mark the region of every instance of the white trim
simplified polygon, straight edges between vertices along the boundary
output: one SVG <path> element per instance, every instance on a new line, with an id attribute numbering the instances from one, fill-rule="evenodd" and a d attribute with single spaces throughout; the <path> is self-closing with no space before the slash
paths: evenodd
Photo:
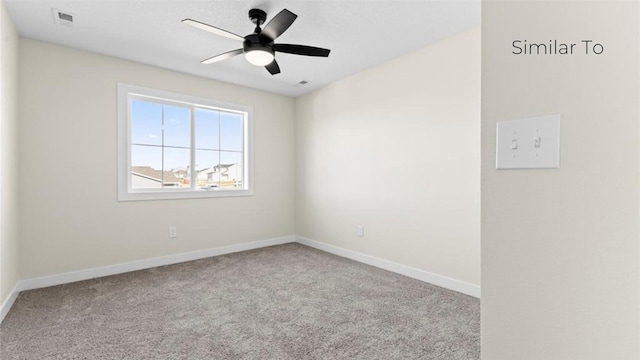
<path id="1" fill-rule="evenodd" d="M 296 238 L 293 235 L 289 236 L 258 241 L 196 251 L 154 258 L 133 261 L 129 262 L 58 274 L 22 280 L 17 283 L 20 291 L 28 290 L 69 283 L 101 277 L 156 267 L 161 266 L 174 264 L 211 257 L 282 244 L 294 242 Z"/>
<path id="2" fill-rule="evenodd" d="M 8 313 L 18 296 L 20 291 L 19 284 L 20 286 L 20 284 L 19 280 L 11 291 L 8 297 L 5 299 L 0 308 L 0 322 L 1 324 L 5 317 Z"/>
<path id="3" fill-rule="evenodd" d="M 311 247 L 372 266 L 396 273 L 441 287 L 468 295 L 479 298 L 481 293 L 480 286 L 426 271 L 361 253 L 299 236 L 296 236 L 296 242 Z"/>

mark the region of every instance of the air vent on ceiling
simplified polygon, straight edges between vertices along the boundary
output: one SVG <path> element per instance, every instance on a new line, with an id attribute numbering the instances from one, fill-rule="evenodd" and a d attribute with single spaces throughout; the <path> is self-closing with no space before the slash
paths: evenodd
<path id="1" fill-rule="evenodd" d="M 52 9 L 53 19 L 55 24 L 61 25 L 69 27 L 73 27 L 73 21 L 74 17 L 71 13 L 61 11 L 56 9 Z"/>

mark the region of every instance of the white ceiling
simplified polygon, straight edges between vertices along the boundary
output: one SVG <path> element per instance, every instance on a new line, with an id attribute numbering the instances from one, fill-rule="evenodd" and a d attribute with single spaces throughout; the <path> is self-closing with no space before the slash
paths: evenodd
<path id="1" fill-rule="evenodd" d="M 408 1 L 402 0 L 388 1 L 317 1 L 304 0 L 290 1 L 252 0 L 244 1 L 160 0 L 4 0 L 8 12 L 21 36 L 99 53 L 289 96 L 298 96 L 480 24 L 480 0 L 454 1 Z M 284 7 L 298 15 L 297 21 L 275 42 L 308 45 L 332 49 L 329 58 L 308 57 L 277 53 L 276 57 L 282 72 L 272 77 L 264 68 L 251 65 L 241 55 L 212 65 L 202 65 L 199 61 L 217 54 L 242 47 L 240 43 L 182 24 L 181 19 L 190 18 L 245 36 L 255 28 L 248 18 L 248 10 L 257 7 L 267 12 L 267 22 Z M 52 8 L 73 15 L 73 27 L 59 25 L 55 23 Z M 297 84 L 303 80 L 309 81 L 306 85 Z"/>

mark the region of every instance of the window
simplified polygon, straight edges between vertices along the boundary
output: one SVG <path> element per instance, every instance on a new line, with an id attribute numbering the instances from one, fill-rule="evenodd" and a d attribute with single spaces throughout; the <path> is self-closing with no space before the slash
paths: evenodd
<path id="1" fill-rule="evenodd" d="M 124 84 L 118 84 L 118 197 L 120 201 L 211 197 L 252 195 L 250 145 L 252 111 L 250 107 L 221 103 L 216 101 Z"/>

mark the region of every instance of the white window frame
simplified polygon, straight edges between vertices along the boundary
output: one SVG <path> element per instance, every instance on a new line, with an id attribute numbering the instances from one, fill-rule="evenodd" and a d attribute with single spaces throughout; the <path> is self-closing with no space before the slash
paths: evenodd
<path id="1" fill-rule="evenodd" d="M 128 84 L 118 83 L 117 90 L 118 132 L 117 136 L 118 144 L 118 201 L 125 201 L 205 198 L 244 196 L 253 196 L 253 157 L 252 153 L 253 113 L 253 108 L 249 106 L 225 103 L 213 100 Z M 169 105 L 180 105 L 232 112 L 244 114 L 244 136 L 243 163 L 244 169 L 242 182 L 247 188 L 234 190 L 211 190 L 195 189 L 197 171 L 191 171 L 190 188 L 173 189 L 169 188 L 153 189 L 131 189 L 131 106 L 133 98 L 139 100 L 145 98 L 157 102 Z M 191 169 L 195 169 L 195 146 L 194 111 L 191 111 Z"/>

